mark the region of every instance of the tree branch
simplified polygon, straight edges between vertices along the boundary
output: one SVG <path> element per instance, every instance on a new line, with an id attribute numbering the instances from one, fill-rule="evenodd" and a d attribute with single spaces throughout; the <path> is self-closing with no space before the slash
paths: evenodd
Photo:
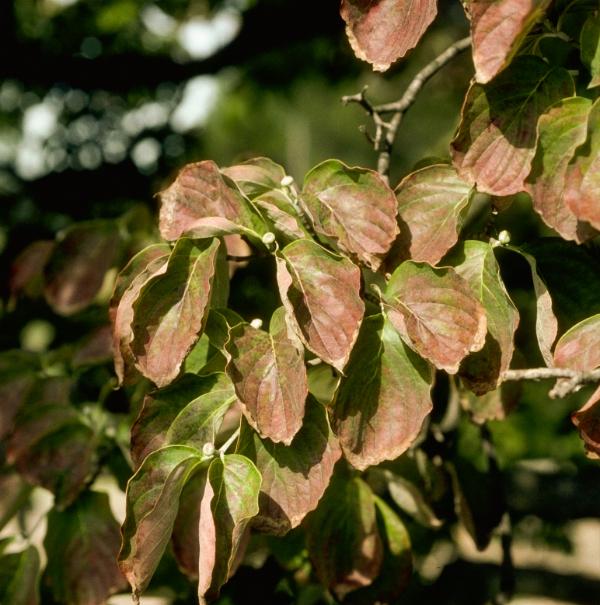
<path id="1" fill-rule="evenodd" d="M 391 103 L 379 105 L 373 105 L 366 97 L 366 86 L 360 93 L 341 97 L 344 104 L 354 103 L 359 104 L 373 120 L 376 130 L 374 137 L 368 137 L 378 155 L 377 170 L 388 181 L 392 149 L 401 123 L 405 113 L 414 103 L 419 93 L 428 80 L 432 77 L 453 58 L 470 46 L 471 40 L 469 36 L 454 43 L 417 73 L 399 100 Z M 382 116 L 392 114 L 387 120 Z"/>
<path id="2" fill-rule="evenodd" d="M 600 383 L 600 369 L 588 372 L 581 372 L 565 368 L 532 368 L 534 369 L 514 370 L 509 370 L 503 374 L 503 381 L 509 381 L 557 379 L 557 382 L 549 394 L 551 398 L 563 398 L 575 392 L 585 385 L 590 384 Z"/>

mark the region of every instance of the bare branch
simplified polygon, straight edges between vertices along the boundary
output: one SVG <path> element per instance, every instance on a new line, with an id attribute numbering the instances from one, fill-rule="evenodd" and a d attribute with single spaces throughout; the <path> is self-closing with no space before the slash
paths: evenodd
<path id="1" fill-rule="evenodd" d="M 600 383 L 600 369 L 588 372 L 581 372 L 565 368 L 531 368 L 533 369 L 515 370 L 509 370 L 503 374 L 503 381 L 510 381 L 556 379 L 558 381 L 549 394 L 551 398 L 563 398 L 575 392 L 585 385 L 590 384 Z"/>
<path id="2" fill-rule="evenodd" d="M 420 91 L 430 78 L 434 75 L 454 57 L 469 47 L 471 43 L 469 36 L 454 43 L 417 73 L 400 99 L 395 102 L 379 105 L 373 105 L 366 96 L 366 86 L 359 94 L 344 96 L 342 100 L 344 104 L 355 103 L 361 106 L 373 120 L 376 128 L 375 137 L 366 134 L 378 155 L 377 170 L 385 179 L 389 180 L 389 173 L 392 149 L 401 123 L 405 113 L 414 103 Z M 392 116 L 387 120 L 382 116 L 391 114 Z"/>

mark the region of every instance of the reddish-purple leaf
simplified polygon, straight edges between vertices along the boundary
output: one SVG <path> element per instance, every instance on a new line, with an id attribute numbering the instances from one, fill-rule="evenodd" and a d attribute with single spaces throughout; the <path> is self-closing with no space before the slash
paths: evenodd
<path id="1" fill-rule="evenodd" d="M 41 240 L 34 242 L 25 248 L 18 256 L 13 263 L 11 267 L 9 286 L 10 293 L 12 297 L 17 296 L 24 292 L 30 295 L 34 295 L 41 291 L 43 272 L 55 247 L 54 241 Z"/>
<path id="2" fill-rule="evenodd" d="M 217 165 L 210 160 L 186 165 L 179 173 L 175 181 L 166 189 L 159 194 L 161 204 L 159 222 L 161 235 L 167 240 L 174 241 L 185 235 L 193 237 L 209 237 L 248 230 L 261 232 L 260 218 L 252 208 L 250 203 L 243 195 L 232 180 L 221 173 Z"/>
<path id="3" fill-rule="evenodd" d="M 437 264 L 450 248 L 457 242 L 464 212 L 468 205 L 473 194 L 473 188 L 459 177 L 452 165 L 438 164 L 426 167 L 408 175 L 397 187 L 396 192 L 400 225 L 400 233 L 386 262 L 387 266 L 394 268 L 401 262 L 408 259 L 420 262 L 427 262 L 433 265 Z"/>
<path id="4" fill-rule="evenodd" d="M 383 547 L 377 524 L 374 496 L 369 486 L 358 477 L 353 478 L 340 476 L 335 477 L 318 508 L 309 519 L 307 542 L 310 557 L 318 577 L 324 585 L 333 590 L 340 600 L 352 591 L 371 584 L 378 575 L 381 568 L 383 553 Z"/>
<path id="5" fill-rule="evenodd" d="M 134 593 L 138 595 L 145 590 L 158 565 L 171 536 L 174 522 L 177 515 L 180 495 L 186 482 L 198 468 L 202 461 L 201 453 L 194 448 L 183 446 L 169 446 L 153 452 L 149 455 L 127 485 L 127 503 L 126 516 L 122 529 L 122 544 L 119 556 L 119 564 Z"/>
<path id="6" fill-rule="evenodd" d="M 352 256 L 365 263 L 374 270 L 378 269 L 382 259 L 389 250 L 398 232 L 396 217 L 398 209 L 397 202 L 393 192 L 379 174 L 370 170 L 359 168 L 350 168 L 336 160 L 329 160 L 317 166 L 306 175 L 301 200 L 318 234 L 336 245 L 339 250 Z"/>
<path id="7" fill-rule="evenodd" d="M 309 237 L 308 233 L 302 222 L 298 211 L 296 207 L 292 202 L 287 194 L 282 191 L 276 190 L 264 193 L 258 198 L 254 200 L 254 204 L 261 212 L 270 224 L 270 227 L 280 241 L 289 243 L 298 239 Z"/>
<path id="8" fill-rule="evenodd" d="M 600 313 L 578 323 L 561 336 L 556 345 L 554 352 L 554 362 L 557 367 L 562 367 L 584 372 L 593 370 L 600 366 Z"/>
<path id="9" fill-rule="evenodd" d="M 527 179 L 526 188 L 533 201 L 533 206 L 547 225 L 556 230 L 563 238 L 580 242 L 594 236 L 596 232 L 585 223 L 581 223 L 567 204 L 567 176 L 570 162 L 575 154 L 576 149 L 586 140 L 588 118 L 592 102 L 582 97 L 572 97 L 560 101 L 540 117 L 538 124 L 538 143 L 530 174 Z"/>
<path id="10" fill-rule="evenodd" d="M 248 324 L 241 324 L 232 329 L 226 348 L 228 359 L 226 371 L 232 381 L 246 417 L 251 426 L 263 437 L 289 445 L 302 425 L 308 390 L 306 368 L 304 364 L 304 349 L 294 333 L 288 334 L 288 327 L 285 320 L 285 310 L 281 307 L 272 315 L 269 333 L 252 327 Z"/>
<path id="11" fill-rule="evenodd" d="M 433 268 L 426 264 L 406 261 L 392 274 L 384 297 L 389 318 L 406 343 L 431 362 L 438 368 L 453 374 L 457 372 L 460 363 L 468 353 L 478 351 L 484 346 L 487 328 L 486 314 L 482 305 L 473 295 L 467 282 L 451 268 Z"/>
<path id="12" fill-rule="evenodd" d="M 285 170 L 280 165 L 265 157 L 257 157 L 249 160 L 240 164 L 225 168 L 220 171 L 234 181 L 245 195 L 252 199 L 256 198 L 267 192 L 282 188 L 282 181 L 286 175 Z"/>
<path id="13" fill-rule="evenodd" d="M 200 505 L 199 532 L 199 571 L 198 594 L 201 605 L 205 604 L 207 598 L 212 599 L 218 596 L 221 586 L 229 579 L 235 568 L 251 519 L 257 514 L 259 509 L 258 500 L 262 477 L 252 462 L 243 456 L 232 454 L 219 458 L 215 458 L 208 469 L 208 478 Z"/>
<path id="14" fill-rule="evenodd" d="M 509 369 L 514 350 L 514 335 L 519 323 L 519 313 L 509 296 L 503 283 L 493 249 L 490 244 L 474 240 L 468 240 L 463 243 L 453 256 L 451 263 L 457 272 L 469 285 L 473 294 L 482 304 L 486 312 L 488 333 L 483 349 L 468 356 L 461 365 L 460 374 L 464 381 L 477 395 L 482 395 L 497 388 L 505 371 Z"/>
<path id="15" fill-rule="evenodd" d="M 187 354 L 199 338 L 204 325 L 211 296 L 219 243 L 218 239 L 196 241 L 184 238 L 178 240 L 169 258 L 165 274 L 156 275 L 144 284 L 133 306 L 134 314 L 132 329 L 134 336 L 130 346 L 140 372 L 160 387 L 167 385 L 175 379 Z"/>
<path id="16" fill-rule="evenodd" d="M 336 439 L 330 429 L 325 410 L 322 405 L 310 398 L 307 403 L 306 415 L 301 428 L 290 445 L 276 444 L 267 439 L 262 439 L 244 422 L 238 446 L 238 452 L 251 459 L 260 471 L 263 480 L 259 500 L 260 509 L 258 515 L 253 521 L 253 526 L 264 532 L 281 535 L 298 526 L 307 514 L 315 508 L 328 485 L 333 473 L 334 465 L 342 454 Z"/>
<path id="17" fill-rule="evenodd" d="M 536 23 L 544 17 L 544 12 L 551 0 L 468 0 L 466 8 L 471 20 L 471 33 L 473 48 L 473 58 L 475 66 L 477 82 L 486 83 L 499 73 L 511 60 L 518 50 L 521 43 L 527 34 Z"/>
<path id="18" fill-rule="evenodd" d="M 380 0 L 376 2 L 372 0 L 342 0 L 341 14 L 346 24 L 346 31 L 351 45 L 357 57 L 372 64 L 376 71 L 386 71 L 394 61 L 402 57 L 411 49 L 415 47 L 420 39 L 436 16 L 437 12 L 436 0 Z"/>
<path id="19" fill-rule="evenodd" d="M 53 253 L 45 269 L 45 283 L 44 294 L 49 305 L 58 313 L 64 315 L 71 315 L 87 307 L 93 302 L 103 285 L 107 271 L 118 264 L 121 254 L 122 242 L 120 232 L 113 221 L 93 221 L 72 226 L 60 235 Z"/>
<path id="20" fill-rule="evenodd" d="M 48 528 L 44 543 L 44 547 L 48 557 L 46 576 L 56 601 L 73 605 L 104 605 L 109 595 L 126 588 L 126 582 L 117 565 L 117 556 L 120 542 L 119 527 L 111 512 L 107 495 L 102 493 L 87 491 L 79 497 L 73 505 L 63 512 L 53 509 L 48 516 Z"/>
<path id="21" fill-rule="evenodd" d="M 3 353 L 0 363 L 0 439 L 4 439 L 13 429 L 15 419 L 19 411 L 27 400 L 37 380 L 35 366 L 26 366 L 27 356 L 18 351 Z"/>
<path id="22" fill-rule="evenodd" d="M 364 304 L 360 296 L 360 270 L 350 261 L 329 252 L 311 240 L 299 240 L 287 246 L 277 258 L 277 278 L 280 295 L 287 313 L 288 321 L 309 350 L 341 372 L 345 366 L 357 337 L 364 312 Z"/>
<path id="23" fill-rule="evenodd" d="M 461 123 L 451 146 L 454 164 L 460 176 L 467 181 L 476 185 L 479 191 L 501 196 L 509 195 L 523 190 L 525 179 L 531 170 L 531 162 L 535 154 L 537 120 L 553 103 L 574 94 L 573 82 L 568 72 L 561 68 L 554 67 L 534 56 L 520 56 L 494 80 L 485 86 L 474 82 L 468 92 L 463 106 Z"/>
<path id="24" fill-rule="evenodd" d="M 407 347 L 391 324 L 380 314 L 365 319 L 335 400 L 332 412 L 332 426 L 342 445 L 345 456 L 352 465 L 361 470 L 386 460 L 394 459 L 406 451 L 420 432 L 424 420 L 432 408 L 430 391 L 433 383 L 433 372 L 431 366 Z"/>
<path id="25" fill-rule="evenodd" d="M 113 333 L 110 324 L 106 324 L 96 329 L 83 339 L 76 349 L 71 362 L 74 368 L 80 368 L 85 366 L 101 364 L 113 359 Z"/>
<path id="26" fill-rule="evenodd" d="M 109 314 L 113 327 L 113 342 L 115 371 L 120 383 L 124 382 L 136 362 L 130 347 L 134 337 L 131 327 L 134 315 L 133 306 L 138 297 L 143 286 L 152 278 L 165 272 L 171 248 L 165 244 L 157 244 L 146 248 L 133 257 L 119 275 L 116 281 L 114 291 L 109 308 Z"/>
<path id="27" fill-rule="evenodd" d="M 593 394 L 585 405 L 579 410 L 572 415 L 572 421 L 579 430 L 581 436 L 584 441 L 586 450 L 590 458 L 600 459 L 600 386 Z"/>

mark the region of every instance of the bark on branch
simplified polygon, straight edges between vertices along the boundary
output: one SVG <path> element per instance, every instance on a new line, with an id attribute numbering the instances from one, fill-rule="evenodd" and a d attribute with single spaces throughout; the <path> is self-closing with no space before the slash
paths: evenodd
<path id="1" fill-rule="evenodd" d="M 585 385 L 600 383 L 600 369 L 587 372 L 582 372 L 564 368 L 531 368 L 533 369 L 513 370 L 509 370 L 503 374 L 503 381 L 510 381 L 556 379 L 558 380 L 548 395 L 552 398 L 563 398 L 575 392 Z"/>

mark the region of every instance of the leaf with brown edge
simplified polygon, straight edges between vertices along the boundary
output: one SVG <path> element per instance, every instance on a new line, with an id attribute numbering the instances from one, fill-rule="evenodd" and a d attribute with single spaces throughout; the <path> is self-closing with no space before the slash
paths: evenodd
<path id="1" fill-rule="evenodd" d="M 429 360 L 438 368 L 453 374 L 457 372 L 461 361 L 470 353 L 481 350 L 485 343 L 487 324 L 485 310 L 482 305 L 473 295 L 467 282 L 451 268 L 433 268 L 426 264 L 406 261 L 395 270 L 388 283 L 384 297 L 386 312 L 393 325 L 407 344 L 422 356 Z"/>
<path id="2" fill-rule="evenodd" d="M 86 485 L 86 481 L 96 468 L 95 453 L 97 437 L 89 426 L 83 423 L 79 414 L 73 407 L 63 404 L 48 403 L 39 405 L 31 405 L 22 411 L 7 446 L 7 461 L 15 466 L 19 472 L 29 483 L 42 486 L 55 494 L 55 507 L 63 508 L 71 504 Z"/>
<path id="3" fill-rule="evenodd" d="M 550 0 L 468 0 L 466 8 L 471 20 L 471 33 L 473 48 L 473 58 L 475 66 L 477 82 L 487 83 L 499 73 L 508 64 L 519 49 L 520 44 L 535 24 L 544 17 L 546 8 L 550 5 Z"/>
<path id="4" fill-rule="evenodd" d="M 9 288 L 11 297 L 15 297 L 24 293 L 30 296 L 34 296 L 41 293 L 43 273 L 53 251 L 55 246 L 55 241 L 41 240 L 32 243 L 25 248 L 17 257 L 12 264 L 10 269 Z"/>
<path id="5" fill-rule="evenodd" d="M 199 572 L 198 595 L 202 605 L 209 599 L 217 597 L 222 586 L 227 581 L 234 570 L 252 518 L 257 514 L 259 509 L 258 500 L 261 483 L 261 476 L 253 463 L 245 457 L 237 454 L 216 458 L 212 461 L 208 470 L 208 477 L 200 505 L 199 532 Z"/>
<path id="6" fill-rule="evenodd" d="M 433 265 L 437 264 L 450 248 L 456 244 L 464 213 L 474 193 L 473 187 L 461 179 L 452 166 L 444 164 L 436 164 L 421 169 L 406 176 L 396 189 L 400 227 L 400 232 L 385 264 L 393 269 L 401 262 L 408 259 L 420 262 L 427 262 Z"/>
<path id="7" fill-rule="evenodd" d="M 256 157 L 240 164 L 221 169 L 222 173 L 234 181 L 245 195 L 252 200 L 272 190 L 279 189 L 283 186 L 281 183 L 286 175 L 285 170 L 280 165 L 268 158 L 264 157 Z"/>
<path id="8" fill-rule="evenodd" d="M 406 451 L 420 432 L 424 420 L 432 409 L 431 392 L 433 373 L 431 366 L 406 346 L 398 333 L 383 315 L 375 315 L 365 319 L 351 356 L 332 408 L 332 426 L 339 439 L 346 459 L 360 471 L 386 460 L 393 460 Z"/>
<path id="9" fill-rule="evenodd" d="M 557 342 L 554 352 L 554 362 L 556 366 L 583 372 L 590 371 L 600 367 L 600 314 L 596 314 L 570 328 Z"/>
<path id="10" fill-rule="evenodd" d="M 160 203 L 159 228 L 164 240 L 173 241 L 185 236 L 202 238 L 240 232 L 256 236 L 264 231 L 260 217 L 232 180 L 221 172 L 213 161 L 203 161 L 186 165 L 179 173 L 173 183 L 159 194 Z"/>
<path id="11" fill-rule="evenodd" d="M 495 257 L 494 250 L 490 244 L 474 240 L 469 240 L 462 243 L 452 256 L 450 262 L 458 273 L 469 285 L 473 294 L 482 304 L 486 312 L 488 333 L 483 349 L 468 356 L 461 364 L 460 375 L 470 389 L 477 395 L 482 395 L 497 388 L 505 371 L 509 369 L 515 347 L 513 338 L 519 323 L 519 313 L 509 296 L 501 277 L 499 267 Z"/>
<path id="12" fill-rule="evenodd" d="M 131 327 L 133 319 L 133 306 L 142 288 L 151 278 L 164 273 L 167 268 L 167 263 L 171 250 L 167 244 L 157 244 L 145 248 L 133 257 L 118 275 L 109 307 L 109 315 L 113 329 L 113 351 L 115 371 L 121 385 L 130 374 L 135 362 L 131 348 L 131 343 L 134 337 Z"/>
<path id="13" fill-rule="evenodd" d="M 7 605 L 39 605 L 40 601 L 39 588 L 40 564 L 40 557 L 36 547 L 31 545 L 19 552 L 14 552 L 0 556 L 0 602 Z"/>
<path id="14" fill-rule="evenodd" d="M 351 168 L 337 160 L 328 160 L 313 168 L 305 177 L 301 200 L 312 222 L 317 234 L 335 243 L 339 250 L 359 259 L 373 269 L 377 270 L 398 233 L 398 227 L 396 219 L 398 205 L 393 192 L 379 174 L 371 170 L 359 168 Z"/>
<path id="15" fill-rule="evenodd" d="M 590 226 L 580 221 L 567 203 L 567 177 L 570 163 L 578 147 L 586 141 L 588 117 L 592 105 L 591 101 L 582 97 L 571 97 L 560 101 L 541 116 L 538 122 L 538 143 L 530 174 L 527 179 L 526 190 L 531 195 L 534 208 L 542 218 L 546 224 L 558 232 L 563 238 L 582 242 L 593 237 L 596 233 Z"/>
<path id="16" fill-rule="evenodd" d="M 322 583 L 333 591 L 340 600 L 352 591 L 371 584 L 379 574 L 382 565 L 383 547 L 377 524 L 374 496 L 369 486 L 359 477 L 335 476 L 317 510 L 309 517 L 307 540 L 308 551 L 317 575 Z"/>
<path id="17" fill-rule="evenodd" d="M 364 304 L 360 296 L 361 271 L 349 260 L 331 253 L 311 240 L 298 240 L 285 247 L 277 257 L 277 279 L 280 295 L 287 313 L 288 322 L 308 349 L 341 372 L 347 361 L 358 334 L 364 311 Z"/>
<path id="18" fill-rule="evenodd" d="M 110 594 L 123 590 L 126 586 L 126 582 L 118 567 L 116 559 L 120 543 L 119 526 L 112 514 L 106 494 L 87 490 L 69 508 L 63 511 L 51 510 L 48 519 L 48 527 L 44 543 L 44 547 L 48 556 L 48 562 L 45 574 L 56 601 L 73 605 L 104 605 Z"/>
<path id="19" fill-rule="evenodd" d="M 569 168 L 566 191 L 566 201 L 568 206 L 578 219 L 589 222 L 594 228 L 593 235 L 597 235 L 600 228 L 600 100 L 596 100 L 592 106 L 588 117 L 587 140 L 579 149 L 572 164 Z"/>
<path id="20" fill-rule="evenodd" d="M 589 457 L 595 459 L 600 459 L 600 388 L 599 386 L 585 405 L 571 416 L 572 421 L 579 430 L 580 435 L 584 442 L 586 451 Z"/>
<path id="21" fill-rule="evenodd" d="M 92 303 L 103 285 L 107 271 L 119 263 L 123 244 L 120 232 L 114 222 L 99 220 L 73 225 L 60 234 L 53 252 L 44 272 L 45 281 L 44 294 L 49 305 L 60 315 L 71 315 L 84 309 Z"/>
<path id="22" fill-rule="evenodd" d="M 394 61 L 402 57 L 411 49 L 415 47 L 437 14 L 436 0 L 381 0 L 377 2 L 370 0 L 342 0 L 341 15 L 346 23 L 346 32 L 353 50 L 357 57 L 372 64 L 376 71 L 386 71 Z"/>
<path id="23" fill-rule="evenodd" d="M 335 464 L 341 455 L 341 450 L 330 428 L 324 407 L 311 397 L 307 402 L 306 413 L 302 426 L 289 446 L 274 443 L 267 439 L 261 439 L 247 424 L 243 422 L 237 451 L 253 461 L 262 475 L 262 484 L 259 499 L 259 511 L 252 524 L 258 530 L 281 536 L 300 524 L 309 511 L 314 510 L 327 487 L 332 476 Z"/>
<path id="24" fill-rule="evenodd" d="M 194 448 L 183 446 L 168 446 L 153 452 L 147 456 L 139 469 L 128 482 L 126 497 L 126 516 L 122 529 L 122 544 L 118 559 L 120 568 L 131 586 L 134 594 L 140 595 L 149 583 L 170 539 L 178 509 L 180 496 L 186 482 L 203 461 L 201 453 Z"/>
<path id="25" fill-rule="evenodd" d="M 590 15 L 584 24 L 581 31 L 580 38 L 581 60 L 588 69 L 591 75 L 591 81 L 587 88 L 592 88 L 600 86 L 600 13 L 595 15 Z"/>
<path id="26" fill-rule="evenodd" d="M 135 365 L 141 373 L 160 387 L 167 385 L 175 379 L 179 373 L 185 357 L 199 338 L 202 331 L 210 302 L 218 252 L 220 244 L 218 239 L 196 241 L 182 237 L 176 244 L 169 258 L 166 272 L 153 277 L 143 285 L 133 306 L 134 314 L 132 329 L 134 336 L 130 346 L 135 359 Z"/>
<path id="27" fill-rule="evenodd" d="M 478 191 L 500 196 L 514 194 L 524 189 L 524 182 L 530 171 L 537 139 L 536 126 L 539 118 L 552 104 L 574 94 L 574 84 L 567 70 L 549 65 L 539 58 L 532 56 L 519 56 L 506 69 L 487 85 L 472 84 L 467 94 L 462 110 L 461 122 L 451 145 L 453 162 L 461 178 L 476 185 Z"/>
<path id="28" fill-rule="evenodd" d="M 228 359 L 226 371 L 233 384 L 245 415 L 249 423 L 263 437 L 289 445 L 302 425 L 308 390 L 306 368 L 304 362 L 304 349 L 294 333 L 288 334 L 288 327 L 285 320 L 285 310 L 281 307 L 273 313 L 268 333 L 244 323 L 232 328 L 226 348 Z"/>
<path id="29" fill-rule="evenodd" d="M 184 445 L 194 447 L 201 450 L 204 443 L 214 443 L 223 418 L 228 409 L 236 400 L 234 389 L 229 379 L 222 372 L 205 376 L 186 374 L 165 388 L 151 392 L 144 399 L 143 406 L 131 430 L 131 453 L 134 464 L 138 467 L 149 454 L 167 445 Z"/>

